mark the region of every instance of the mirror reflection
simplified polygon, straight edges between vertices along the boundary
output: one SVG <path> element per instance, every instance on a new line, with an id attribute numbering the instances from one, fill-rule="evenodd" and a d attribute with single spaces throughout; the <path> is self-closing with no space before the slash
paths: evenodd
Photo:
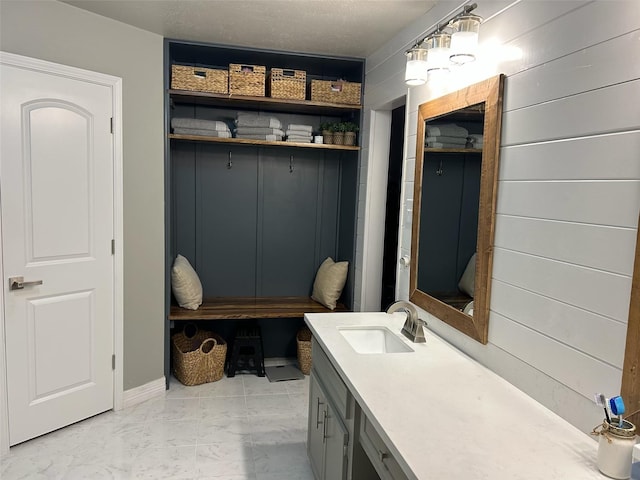
<path id="1" fill-rule="evenodd" d="M 423 104 L 419 106 L 412 234 L 412 247 L 410 279 L 410 300 L 441 320 L 482 343 L 487 342 L 497 179 L 498 158 L 502 103 L 503 76 L 498 76 Z"/>
<path id="2" fill-rule="evenodd" d="M 425 144 L 423 162 L 421 212 L 420 222 L 423 228 L 438 233 L 421 235 L 419 239 L 420 258 L 417 283 L 418 289 L 468 314 L 472 315 L 475 277 L 475 255 L 477 244 L 478 216 L 484 123 L 484 102 L 435 119 L 427 119 L 425 127 Z"/>

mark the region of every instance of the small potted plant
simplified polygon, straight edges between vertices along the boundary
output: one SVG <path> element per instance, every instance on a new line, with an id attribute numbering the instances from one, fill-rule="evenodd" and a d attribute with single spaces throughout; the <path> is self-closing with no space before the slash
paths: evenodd
<path id="1" fill-rule="evenodd" d="M 333 138 L 333 144 L 340 145 L 344 145 L 346 122 L 340 122 L 333 125 L 333 131 L 334 129 Z"/>
<path id="2" fill-rule="evenodd" d="M 333 129 L 333 125 L 335 125 L 331 122 L 324 122 L 320 124 L 319 128 L 323 137 L 323 143 L 328 144 L 332 144 L 333 142 L 333 136 L 334 134 Z"/>
<path id="3" fill-rule="evenodd" d="M 356 134 L 359 130 L 358 125 L 352 122 L 346 122 L 342 125 L 344 125 L 344 145 L 352 146 L 356 144 Z"/>

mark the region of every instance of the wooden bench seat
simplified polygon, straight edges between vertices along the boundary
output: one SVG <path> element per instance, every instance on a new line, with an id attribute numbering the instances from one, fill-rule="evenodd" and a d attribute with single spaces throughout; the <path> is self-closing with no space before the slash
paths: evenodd
<path id="1" fill-rule="evenodd" d="M 206 299 L 198 310 L 192 310 L 184 309 L 176 305 L 171 306 L 169 320 L 209 320 L 287 318 L 302 318 L 305 313 L 328 313 L 348 310 L 344 305 L 339 303 L 333 311 L 316 302 L 309 297 L 217 297 Z"/>

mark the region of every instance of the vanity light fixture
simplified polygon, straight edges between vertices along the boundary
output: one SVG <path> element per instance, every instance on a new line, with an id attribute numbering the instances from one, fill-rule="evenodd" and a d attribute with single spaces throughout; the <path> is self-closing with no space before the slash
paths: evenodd
<path id="1" fill-rule="evenodd" d="M 405 75 L 405 81 L 407 85 L 412 86 L 423 85 L 427 80 L 427 74 L 446 73 L 452 65 L 460 65 L 475 60 L 479 28 L 482 18 L 470 13 L 477 8 L 477 3 L 465 5 L 460 12 L 441 20 L 426 36 L 419 40 L 406 52 L 407 60 Z"/>
<path id="2" fill-rule="evenodd" d="M 475 60 L 478 41 L 478 34 L 480 25 L 482 18 L 476 15 L 464 15 L 453 20 L 450 24 L 452 30 L 451 41 L 451 53 L 450 58 L 451 62 L 460 65 Z"/>
<path id="3" fill-rule="evenodd" d="M 405 75 L 405 81 L 407 85 L 414 86 L 423 85 L 427 80 L 427 76 L 428 72 L 427 67 L 427 50 L 420 45 L 416 44 L 410 50 L 406 52 L 407 60 Z"/>
<path id="4" fill-rule="evenodd" d="M 435 33 L 426 38 L 423 43 L 426 45 L 427 51 L 427 68 L 429 73 L 440 72 L 444 73 L 449 71 L 450 61 L 450 52 L 451 36 L 447 33 Z"/>

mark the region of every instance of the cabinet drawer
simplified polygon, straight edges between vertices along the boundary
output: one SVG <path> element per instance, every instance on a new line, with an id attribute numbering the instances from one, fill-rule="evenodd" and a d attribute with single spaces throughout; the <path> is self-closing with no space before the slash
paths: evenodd
<path id="1" fill-rule="evenodd" d="M 360 424 L 360 443 L 375 469 L 382 480 L 405 480 L 408 479 L 374 427 L 368 420 L 363 413 Z"/>
<path id="2" fill-rule="evenodd" d="M 352 414 L 349 408 L 349 404 L 350 394 L 346 386 L 320 346 L 314 338 L 312 341 L 312 368 L 319 379 L 327 391 L 333 402 L 335 407 L 340 415 L 345 420 L 350 418 Z"/>

